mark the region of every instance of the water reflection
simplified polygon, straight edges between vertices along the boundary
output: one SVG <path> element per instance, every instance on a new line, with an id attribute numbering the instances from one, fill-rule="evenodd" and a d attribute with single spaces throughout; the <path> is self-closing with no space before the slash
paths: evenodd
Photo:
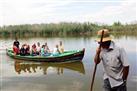
<path id="1" fill-rule="evenodd" d="M 15 70 L 18 74 L 27 73 L 35 73 L 41 71 L 42 71 L 45 76 L 46 74 L 47 76 L 48 72 L 52 72 L 52 71 L 56 72 L 57 75 L 60 75 L 64 73 L 64 69 L 69 69 L 67 70 L 75 71 L 82 74 L 85 74 L 85 71 L 83 63 L 81 61 L 77 62 L 67 63 L 54 63 L 40 62 L 28 62 L 20 60 L 15 60 L 14 65 Z"/>

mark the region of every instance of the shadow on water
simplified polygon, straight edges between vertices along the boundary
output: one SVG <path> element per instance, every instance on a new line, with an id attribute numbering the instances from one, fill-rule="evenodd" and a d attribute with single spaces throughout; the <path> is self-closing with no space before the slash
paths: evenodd
<path id="1" fill-rule="evenodd" d="M 56 72 L 58 75 L 63 74 L 64 70 L 65 69 L 66 69 L 78 72 L 79 73 L 85 74 L 85 71 L 83 63 L 81 61 L 79 62 L 65 63 L 55 63 L 41 62 L 28 62 L 20 60 L 15 60 L 14 65 L 15 71 L 19 74 L 26 73 L 30 73 L 34 72 L 35 73 L 41 70 L 42 70 L 44 75 L 47 75 L 48 73 L 48 69 L 49 69 L 51 68 L 56 70 L 58 72 Z"/>

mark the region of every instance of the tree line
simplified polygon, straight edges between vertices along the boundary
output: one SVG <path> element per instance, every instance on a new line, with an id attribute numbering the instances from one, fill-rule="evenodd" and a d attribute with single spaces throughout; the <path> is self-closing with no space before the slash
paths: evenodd
<path id="1" fill-rule="evenodd" d="M 66 23 L 68 22 L 62 22 L 57 24 L 58 23 L 42 24 L 32 24 L 16 25 L 12 25 L 0 27 L 0 37 L 13 37 L 17 36 L 19 37 L 30 36 L 28 37 L 35 36 L 44 36 L 42 37 L 47 36 L 45 37 L 50 36 L 72 36 L 70 35 L 75 36 L 75 35 L 78 36 L 82 36 L 80 35 L 85 36 L 83 35 L 89 36 L 96 32 L 97 31 L 103 28 L 107 28 L 112 32 L 110 33 L 119 34 L 124 34 L 137 35 L 137 23 L 131 24 L 122 24 L 119 22 L 115 22 L 111 25 L 104 24 L 100 24 L 87 22 L 83 23 L 73 22 Z"/>

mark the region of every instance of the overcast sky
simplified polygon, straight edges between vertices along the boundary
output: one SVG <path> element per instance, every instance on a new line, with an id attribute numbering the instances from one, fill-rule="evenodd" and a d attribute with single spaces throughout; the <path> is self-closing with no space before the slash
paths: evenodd
<path id="1" fill-rule="evenodd" d="M 136 20 L 136 0 L 107 0 L 109 1 L 103 0 L 0 0 L 0 26 L 5 25 L 16 25 L 21 24 L 48 23 L 70 22 L 96 22 L 100 23 L 111 24 L 114 22 L 119 21 L 123 23 L 129 23 Z"/>

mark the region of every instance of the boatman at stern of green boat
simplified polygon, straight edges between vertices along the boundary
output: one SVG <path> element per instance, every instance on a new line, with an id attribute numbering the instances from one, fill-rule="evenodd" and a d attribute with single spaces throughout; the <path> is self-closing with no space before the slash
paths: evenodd
<path id="1" fill-rule="evenodd" d="M 95 61 L 96 64 L 99 64 L 101 60 L 102 61 L 104 69 L 104 73 L 103 77 L 104 81 L 104 87 L 103 85 L 104 91 L 127 91 L 126 85 L 127 81 L 127 79 L 129 71 L 129 64 L 127 58 L 128 60 L 125 50 L 123 48 L 117 47 L 112 39 L 112 37 L 111 37 L 108 29 L 102 29 L 97 32 L 97 37 L 96 41 L 100 44 L 100 39 L 102 35 L 103 34 L 104 34 L 101 45 L 101 48 L 97 48 L 97 50 L 94 61 Z M 104 32 L 104 33 L 101 32 L 105 31 Z"/>
<path id="2" fill-rule="evenodd" d="M 20 44 L 16 36 L 14 43 L 13 44 L 13 51 L 15 55 L 19 54 L 19 46 Z"/>

